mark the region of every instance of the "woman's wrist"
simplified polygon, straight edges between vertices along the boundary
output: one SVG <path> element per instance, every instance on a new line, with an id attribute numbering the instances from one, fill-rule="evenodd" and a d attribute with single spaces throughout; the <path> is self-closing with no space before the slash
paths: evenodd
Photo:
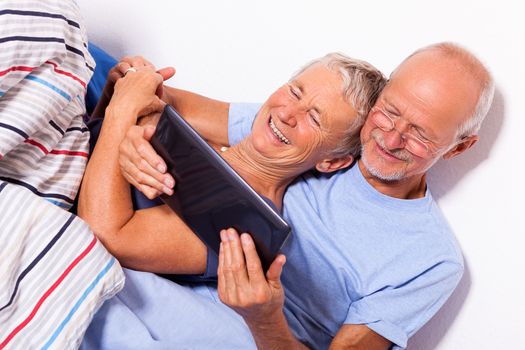
<path id="1" fill-rule="evenodd" d="M 132 125 L 135 125 L 139 117 L 138 114 L 138 109 L 133 107 L 131 104 L 125 104 L 116 102 L 112 100 L 106 109 L 105 116 L 105 120 L 115 120 L 115 121 Z"/>

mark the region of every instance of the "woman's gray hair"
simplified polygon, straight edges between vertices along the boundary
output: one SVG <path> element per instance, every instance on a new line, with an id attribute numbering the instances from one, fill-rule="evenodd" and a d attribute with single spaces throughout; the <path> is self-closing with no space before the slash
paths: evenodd
<path id="1" fill-rule="evenodd" d="M 453 42 L 441 42 L 424 47 L 414 52 L 403 61 L 404 62 L 413 56 L 419 53 L 433 50 L 437 51 L 445 57 L 454 60 L 472 75 L 473 79 L 479 82 L 480 86 L 480 94 L 475 108 L 472 115 L 468 118 L 457 128 L 455 138 L 459 142 L 463 137 L 477 134 L 485 117 L 487 115 L 493 100 L 495 89 L 495 84 L 490 72 L 487 68 L 478 58 L 465 48 Z M 397 69 L 391 74 L 394 75 Z"/>
<path id="2" fill-rule="evenodd" d="M 375 102 L 386 82 L 386 79 L 382 72 L 370 64 L 364 61 L 352 58 L 340 53 L 330 53 L 322 57 L 311 62 L 295 73 L 291 80 L 295 78 L 307 69 L 316 64 L 321 64 L 327 68 L 338 73 L 341 77 L 343 81 L 342 88 L 342 93 L 346 101 L 351 104 L 357 113 L 357 116 L 335 148 L 331 151 L 329 155 L 335 158 L 340 158 L 349 155 L 357 157 L 361 151 L 360 131 L 370 110 L 374 106 Z"/>

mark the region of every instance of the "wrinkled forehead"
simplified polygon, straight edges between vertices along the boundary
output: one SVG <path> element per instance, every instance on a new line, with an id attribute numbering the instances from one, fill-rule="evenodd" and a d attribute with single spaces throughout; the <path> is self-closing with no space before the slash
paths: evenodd
<path id="1" fill-rule="evenodd" d="M 322 105 L 324 111 L 325 110 L 331 109 L 332 105 L 335 104 L 347 103 L 343 91 L 344 84 L 343 79 L 339 73 L 335 70 L 333 70 L 320 63 L 316 63 L 303 71 L 289 82 L 301 90 L 305 99 L 314 103 Z"/>

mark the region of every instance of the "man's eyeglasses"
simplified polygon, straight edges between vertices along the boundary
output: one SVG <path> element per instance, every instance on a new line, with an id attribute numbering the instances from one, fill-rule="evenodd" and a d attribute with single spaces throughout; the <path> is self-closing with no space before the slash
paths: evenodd
<path id="1" fill-rule="evenodd" d="M 424 140 L 419 136 L 409 132 L 401 132 L 395 128 L 395 120 L 399 119 L 399 117 L 394 117 L 380 107 L 373 107 L 370 116 L 373 123 L 383 131 L 388 132 L 395 130 L 399 133 L 405 144 L 405 149 L 417 156 L 423 158 L 428 158 L 438 153 L 443 148 L 438 148 L 430 142 L 432 141 Z"/>

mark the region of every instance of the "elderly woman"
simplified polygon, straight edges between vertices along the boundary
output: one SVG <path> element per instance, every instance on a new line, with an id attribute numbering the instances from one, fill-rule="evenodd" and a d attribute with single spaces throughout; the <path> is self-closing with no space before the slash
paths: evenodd
<path id="1" fill-rule="evenodd" d="M 269 199 L 280 209 L 286 188 L 299 174 L 314 168 L 321 172 L 332 172 L 349 166 L 359 151 L 359 130 L 384 83 L 383 75 L 368 63 L 352 59 L 339 54 L 330 54 L 309 64 L 271 95 L 261 108 L 253 124 L 251 134 L 238 144 L 220 154 L 260 195 Z M 150 67 L 140 67 L 129 72 L 116 83 L 113 96 L 107 108 L 101 132 L 84 177 L 79 202 L 79 215 L 85 219 L 109 251 L 117 257 L 123 266 L 139 270 L 175 274 L 201 274 L 206 271 L 207 261 L 206 246 L 167 205 L 135 211 L 132 206 L 129 185 L 120 173 L 118 161 L 119 146 L 127 131 L 140 117 L 162 110 L 163 102 L 155 95 L 164 80 Z"/>

